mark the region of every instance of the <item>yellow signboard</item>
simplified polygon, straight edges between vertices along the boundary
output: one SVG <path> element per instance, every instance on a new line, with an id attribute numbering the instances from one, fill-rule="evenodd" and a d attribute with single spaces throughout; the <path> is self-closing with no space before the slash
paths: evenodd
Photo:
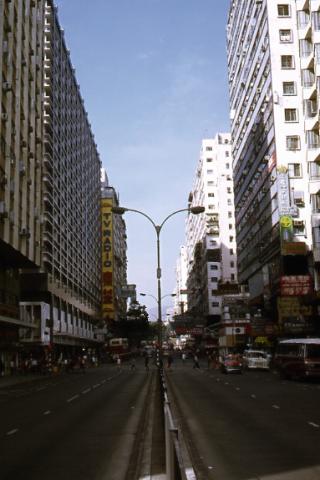
<path id="1" fill-rule="evenodd" d="M 102 199 L 101 203 L 102 225 L 102 316 L 105 320 L 109 321 L 114 319 L 114 310 L 113 277 L 113 217 L 111 209 L 113 205 L 112 199 Z"/>

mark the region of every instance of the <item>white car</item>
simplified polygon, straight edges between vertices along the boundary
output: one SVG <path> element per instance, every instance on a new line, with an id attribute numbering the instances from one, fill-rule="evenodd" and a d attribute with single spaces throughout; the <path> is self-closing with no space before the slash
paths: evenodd
<path id="1" fill-rule="evenodd" d="M 270 356 L 265 351 L 257 350 L 246 350 L 243 354 L 243 367 L 247 369 L 256 369 L 269 370 L 270 368 Z"/>

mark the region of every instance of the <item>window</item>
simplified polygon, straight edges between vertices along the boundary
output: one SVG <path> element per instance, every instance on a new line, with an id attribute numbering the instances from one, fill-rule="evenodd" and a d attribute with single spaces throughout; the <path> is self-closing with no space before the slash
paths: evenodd
<path id="1" fill-rule="evenodd" d="M 230 262 L 230 267 L 233 268 L 234 268 L 235 264 L 235 262 L 233 261 Z"/>
<path id="2" fill-rule="evenodd" d="M 215 240 L 210 240 L 210 246 L 216 246 L 217 245 L 217 241 Z"/>
<path id="3" fill-rule="evenodd" d="M 213 172 L 213 170 L 212 169 L 208 169 L 207 172 L 207 174 L 212 174 Z"/>
<path id="4" fill-rule="evenodd" d="M 297 17 L 298 27 L 299 29 L 303 29 L 306 28 L 310 20 L 310 16 L 309 13 L 303 10 L 301 10 L 297 12 Z"/>
<path id="5" fill-rule="evenodd" d="M 211 281 L 216 282 L 218 282 L 218 277 L 211 277 Z"/>
<path id="6" fill-rule="evenodd" d="M 300 207 L 304 207 L 305 205 L 304 196 L 304 192 L 302 191 L 293 190 L 293 198 L 294 204 Z"/>
<path id="7" fill-rule="evenodd" d="M 228 212 L 228 218 L 232 218 L 232 212 Z"/>
<path id="8" fill-rule="evenodd" d="M 314 46 L 316 62 L 318 64 L 320 64 L 320 43 L 315 43 Z"/>
<path id="9" fill-rule="evenodd" d="M 210 265 L 210 269 L 213 270 L 218 270 L 218 266 L 216 265 Z"/>
<path id="10" fill-rule="evenodd" d="M 212 307 L 219 307 L 219 302 L 212 302 Z"/>
<path id="11" fill-rule="evenodd" d="M 234 250 L 233 249 L 229 249 L 229 251 L 230 255 L 234 255 Z"/>
<path id="12" fill-rule="evenodd" d="M 208 181 L 207 184 L 209 186 L 213 186 L 214 184 L 214 182 L 212 181 Z"/>
<path id="13" fill-rule="evenodd" d="M 320 13 L 319 11 L 316 11 L 312 12 L 312 21 L 313 29 L 316 31 L 320 31 Z"/>
<path id="14" fill-rule="evenodd" d="M 300 138 L 298 135 L 295 135 L 291 136 L 287 136 L 286 139 L 286 146 L 287 150 L 291 150 L 291 151 L 300 149 Z"/>
<path id="15" fill-rule="evenodd" d="M 283 82 L 283 95 L 296 95 L 296 86 L 295 82 L 291 81 L 289 82 Z"/>
<path id="16" fill-rule="evenodd" d="M 285 120 L 287 122 L 297 122 L 298 120 L 298 114 L 297 109 L 291 108 L 287 108 L 284 110 Z"/>
<path id="17" fill-rule="evenodd" d="M 233 225 L 231 224 L 229 224 L 229 229 L 230 231 L 233 227 Z"/>
<path id="18" fill-rule="evenodd" d="M 306 135 L 307 147 L 310 149 L 314 149 L 319 148 L 320 144 L 319 137 L 319 133 L 316 131 L 312 130 L 308 130 L 306 133 Z"/>
<path id="19" fill-rule="evenodd" d="M 208 193 L 208 197 L 214 197 L 215 196 L 213 192 L 209 192 L 211 193 Z"/>
<path id="20" fill-rule="evenodd" d="M 312 44 L 309 40 L 305 39 L 303 39 L 299 41 L 300 56 L 303 58 L 308 57 L 312 52 Z"/>
<path id="21" fill-rule="evenodd" d="M 318 112 L 317 103 L 317 101 L 312 99 L 313 100 L 307 99 L 309 100 L 304 100 L 304 112 L 305 114 L 308 118 L 316 116 Z"/>
<path id="22" fill-rule="evenodd" d="M 312 209 L 312 213 L 320 213 L 320 195 L 318 194 L 311 194 L 311 201 Z"/>
<path id="23" fill-rule="evenodd" d="M 291 55 L 281 55 L 281 68 L 284 69 L 293 69 L 294 67 L 294 57 Z"/>
<path id="24" fill-rule="evenodd" d="M 315 81 L 315 75 L 312 71 L 307 69 L 303 69 L 302 72 L 302 83 L 303 87 L 307 88 L 312 87 Z"/>
<path id="25" fill-rule="evenodd" d="M 208 205 L 208 209 L 214 209 L 214 205 L 213 204 L 209 204 L 211 205 Z"/>
<path id="26" fill-rule="evenodd" d="M 212 151 L 212 147 L 211 146 L 207 146 L 206 149 L 206 151 Z"/>
<path id="27" fill-rule="evenodd" d="M 308 167 L 309 171 L 310 179 L 316 179 L 320 178 L 320 166 L 318 163 L 314 162 L 308 162 Z"/>
<path id="28" fill-rule="evenodd" d="M 288 43 L 292 42 L 292 31 L 290 29 L 286 29 L 284 30 L 279 30 L 279 35 L 281 44 L 282 43 Z"/>
<path id="29" fill-rule="evenodd" d="M 289 178 L 298 178 L 302 176 L 302 172 L 301 165 L 300 163 L 290 163 L 289 165 L 288 163 L 288 168 Z"/>
<path id="30" fill-rule="evenodd" d="M 225 157 L 229 157 L 230 156 L 230 152 L 229 151 L 225 151 Z"/>
<path id="31" fill-rule="evenodd" d="M 232 200 L 231 199 L 227 199 L 227 205 L 230 206 L 232 205 Z"/>
<path id="32" fill-rule="evenodd" d="M 212 158 L 207 158 L 206 161 L 208 162 L 212 162 Z"/>
<path id="33" fill-rule="evenodd" d="M 232 242 L 234 241 L 234 237 L 233 236 L 229 236 L 229 241 Z"/>
<path id="34" fill-rule="evenodd" d="M 278 16 L 281 17 L 289 17 L 290 15 L 290 9 L 288 4 L 278 4 L 277 8 L 278 12 Z"/>
<path id="35" fill-rule="evenodd" d="M 229 169 L 230 168 L 230 164 L 228 163 L 226 163 L 226 169 Z"/>

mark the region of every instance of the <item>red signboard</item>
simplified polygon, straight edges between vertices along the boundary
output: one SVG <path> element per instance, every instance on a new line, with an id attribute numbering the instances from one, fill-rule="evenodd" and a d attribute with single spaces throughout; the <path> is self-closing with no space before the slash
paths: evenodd
<path id="1" fill-rule="evenodd" d="M 312 277 L 308 275 L 297 275 L 295 276 L 284 276 L 280 277 L 280 292 L 281 296 L 298 296 L 310 294 L 313 292 L 313 286 Z"/>

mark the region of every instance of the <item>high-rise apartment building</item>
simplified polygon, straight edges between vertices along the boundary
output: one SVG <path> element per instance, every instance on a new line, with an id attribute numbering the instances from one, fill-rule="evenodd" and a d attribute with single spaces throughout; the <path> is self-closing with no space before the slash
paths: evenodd
<path id="1" fill-rule="evenodd" d="M 316 299 L 315 291 L 319 291 L 320 161 L 319 119 L 320 39 L 320 21 L 319 2 L 312 0 L 253 0 L 249 1 L 233 0 L 230 7 L 227 30 L 227 40 L 234 186 L 239 282 L 248 284 L 252 304 L 257 305 L 276 322 L 274 333 L 286 335 L 313 332 L 315 327 Z"/>
<path id="2" fill-rule="evenodd" d="M 184 314 L 188 307 L 187 300 L 187 250 L 185 245 L 180 247 L 179 255 L 176 264 L 175 274 L 176 278 L 175 294 L 173 311 L 174 315 Z"/>
<path id="3" fill-rule="evenodd" d="M 101 228 L 100 205 L 100 171 L 101 163 L 64 37 L 53 2 L 36 0 L 5 0 L 0 3 L 0 66 L 3 80 L 0 93 L 1 116 L 0 205 L 0 229 L 2 306 L 9 318 L 0 322 L 0 329 L 4 331 L 8 323 L 17 327 L 11 338 L 30 348 L 52 344 L 60 352 L 71 346 L 75 347 L 96 346 L 94 327 L 100 318 L 101 294 Z"/>
<path id="4" fill-rule="evenodd" d="M 222 311 L 224 285 L 229 288 L 224 290 L 229 292 L 233 285 L 237 287 L 237 264 L 234 212 L 232 164 L 230 134 L 220 133 L 213 138 L 203 140 L 192 191 L 189 197 L 189 206 L 200 205 L 205 206 L 205 213 L 197 216 L 190 215 L 187 217 L 186 230 L 187 263 L 188 271 L 187 289 L 188 295 L 188 312 L 193 315 L 197 323 L 210 324 L 220 320 Z"/>
<path id="5" fill-rule="evenodd" d="M 119 207 L 119 198 L 115 190 L 109 183 L 105 170 L 102 171 L 101 194 L 102 234 L 102 320 L 108 326 L 113 321 L 125 319 L 127 310 L 127 299 L 124 294 L 127 289 L 127 244 L 126 225 L 122 215 L 115 215 L 111 212 L 113 207 Z"/>

